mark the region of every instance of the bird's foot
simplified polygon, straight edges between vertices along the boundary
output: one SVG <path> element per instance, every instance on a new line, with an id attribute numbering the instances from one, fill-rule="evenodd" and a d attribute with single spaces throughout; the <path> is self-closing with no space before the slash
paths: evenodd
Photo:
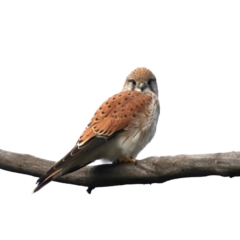
<path id="1" fill-rule="evenodd" d="M 132 163 L 136 164 L 137 162 L 137 160 L 131 157 L 121 157 L 123 158 L 119 158 L 117 162 L 120 163 Z"/>

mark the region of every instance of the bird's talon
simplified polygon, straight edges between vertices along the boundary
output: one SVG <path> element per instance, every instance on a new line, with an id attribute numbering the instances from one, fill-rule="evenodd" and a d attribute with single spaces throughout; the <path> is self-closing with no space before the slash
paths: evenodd
<path id="1" fill-rule="evenodd" d="M 118 159 L 118 163 L 132 163 L 136 164 L 137 162 L 137 160 L 133 158 L 129 157 L 123 157 Z"/>

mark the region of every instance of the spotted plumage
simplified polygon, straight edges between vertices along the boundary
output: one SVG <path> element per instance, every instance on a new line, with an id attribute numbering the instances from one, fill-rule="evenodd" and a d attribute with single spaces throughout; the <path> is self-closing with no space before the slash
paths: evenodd
<path id="1" fill-rule="evenodd" d="M 49 182 L 57 177 L 77 170 L 98 159 L 104 159 L 112 161 L 129 162 L 136 162 L 135 158 L 140 151 L 151 141 L 155 133 L 160 111 L 156 79 L 150 70 L 143 68 L 136 68 L 126 79 L 122 92 L 114 95 L 103 103 L 96 112 L 85 130 L 78 140 L 73 149 L 42 176 L 37 181 L 38 185 L 34 191 L 37 191 Z"/>

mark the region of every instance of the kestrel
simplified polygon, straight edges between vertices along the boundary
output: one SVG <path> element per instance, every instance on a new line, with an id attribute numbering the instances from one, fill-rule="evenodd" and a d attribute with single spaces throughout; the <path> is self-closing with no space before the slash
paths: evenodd
<path id="1" fill-rule="evenodd" d="M 152 72 L 145 68 L 137 68 L 128 75 L 123 88 L 121 92 L 112 96 L 99 107 L 87 127 L 78 140 L 74 147 L 68 154 L 55 164 L 43 175 L 37 180 L 37 186 L 34 191 L 35 193 L 48 183 L 56 178 L 77 170 L 85 166 L 98 159 L 102 159 L 109 160 L 113 162 L 127 162 L 136 163 L 135 159 L 140 151 L 151 141 L 155 134 L 160 111 L 160 107 L 158 97 L 158 90 L 156 78 Z"/>

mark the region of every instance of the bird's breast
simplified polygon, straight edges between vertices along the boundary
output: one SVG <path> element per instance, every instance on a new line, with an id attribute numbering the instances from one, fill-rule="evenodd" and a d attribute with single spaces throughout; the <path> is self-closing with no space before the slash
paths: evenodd
<path id="1" fill-rule="evenodd" d="M 126 130 L 122 132 L 114 138 L 109 141 L 106 145 L 102 153 L 102 158 L 109 159 L 107 160 L 114 161 L 122 157 L 131 157 L 136 158 L 139 152 L 151 141 L 155 134 L 159 115 L 160 111 L 159 103 L 157 97 L 154 97 L 147 109 L 138 116 Z"/>

